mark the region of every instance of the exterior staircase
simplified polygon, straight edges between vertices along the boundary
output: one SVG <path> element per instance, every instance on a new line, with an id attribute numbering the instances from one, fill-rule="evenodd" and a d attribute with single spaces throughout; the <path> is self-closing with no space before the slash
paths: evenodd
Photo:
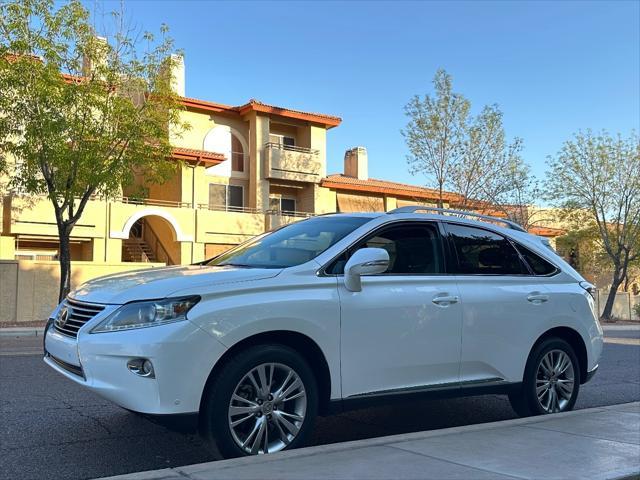
<path id="1" fill-rule="evenodd" d="M 155 262 L 157 261 L 155 253 L 152 249 L 143 239 L 137 238 L 130 238 L 123 241 L 123 260 L 130 262 Z"/>

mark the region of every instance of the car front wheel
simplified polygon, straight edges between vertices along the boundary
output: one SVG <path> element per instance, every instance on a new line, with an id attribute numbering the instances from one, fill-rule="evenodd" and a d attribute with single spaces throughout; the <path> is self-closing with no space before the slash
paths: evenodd
<path id="1" fill-rule="evenodd" d="M 226 363 L 208 391 L 205 401 L 204 424 L 205 435 L 214 442 L 225 457 L 232 457 L 271 453 L 304 445 L 310 435 L 317 412 L 318 403 L 316 382 L 312 371 L 305 359 L 294 350 L 283 345 L 263 345 L 253 347 L 241 353 Z"/>

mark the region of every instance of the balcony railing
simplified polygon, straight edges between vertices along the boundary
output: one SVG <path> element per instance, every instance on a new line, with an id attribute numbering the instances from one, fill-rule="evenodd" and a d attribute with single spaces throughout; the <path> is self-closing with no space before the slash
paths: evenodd
<path id="1" fill-rule="evenodd" d="M 315 155 L 319 155 L 319 150 L 304 147 L 296 146 L 285 145 L 280 143 L 274 142 L 269 142 L 265 144 L 265 148 L 282 150 L 306 154 Z"/>
<path id="2" fill-rule="evenodd" d="M 234 212 L 241 213 L 251 213 L 255 214 L 258 213 L 262 213 L 262 211 L 258 209 L 243 206 L 217 205 L 212 205 L 204 203 L 198 204 L 198 208 L 207 210 L 216 211 Z"/>
<path id="3" fill-rule="evenodd" d="M 314 213 L 298 211 L 271 210 L 268 210 L 264 213 L 271 215 L 287 216 L 291 217 L 306 218 L 316 215 Z"/>
<path id="4" fill-rule="evenodd" d="M 119 197 L 113 200 L 127 204 L 139 205 L 160 206 L 166 207 L 187 208 L 191 207 L 191 203 L 187 202 L 171 201 L 167 200 L 153 199 L 143 198 L 123 197 Z"/>

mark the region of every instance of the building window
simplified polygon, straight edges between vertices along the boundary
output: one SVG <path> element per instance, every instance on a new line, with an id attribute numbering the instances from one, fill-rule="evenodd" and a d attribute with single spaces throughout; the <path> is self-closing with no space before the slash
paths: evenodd
<path id="1" fill-rule="evenodd" d="M 276 134 L 271 134 L 270 133 L 269 138 L 270 143 L 272 143 L 284 146 L 291 146 L 291 147 L 295 146 L 295 138 L 287 136 Z"/>
<path id="2" fill-rule="evenodd" d="M 209 186 L 209 208 L 213 210 L 242 210 L 244 207 L 244 190 L 243 186 L 237 185 L 211 184 Z"/>
<path id="3" fill-rule="evenodd" d="M 234 185 L 229 185 L 228 190 L 228 204 L 230 208 L 237 209 L 242 209 L 244 205 L 243 196 L 244 198 L 244 190 L 242 186 Z"/>
<path id="4" fill-rule="evenodd" d="M 231 146 L 232 166 L 232 171 L 240 172 L 244 172 L 244 151 L 241 143 L 238 138 L 234 135 L 231 136 L 232 142 Z"/>
<path id="5" fill-rule="evenodd" d="M 285 214 L 292 213 L 296 211 L 296 200 L 291 198 L 274 197 L 270 197 L 269 204 L 271 211 L 281 212 Z"/>
<path id="6" fill-rule="evenodd" d="M 281 198 L 280 203 L 280 207 L 281 211 L 285 212 L 295 212 L 296 210 L 296 200 L 294 199 Z"/>

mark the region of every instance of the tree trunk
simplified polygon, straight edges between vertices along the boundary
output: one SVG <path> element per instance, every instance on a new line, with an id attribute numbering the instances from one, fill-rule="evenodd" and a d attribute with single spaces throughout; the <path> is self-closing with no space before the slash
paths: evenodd
<path id="1" fill-rule="evenodd" d="M 614 273 L 613 279 L 601 318 L 605 321 L 612 321 L 612 312 L 617 292 L 619 287 L 622 282 L 623 278 L 620 274 L 619 270 L 617 268 Z"/>
<path id="2" fill-rule="evenodd" d="M 59 238 L 59 255 L 60 273 L 59 296 L 59 302 L 62 302 L 66 297 L 70 291 L 71 274 L 70 255 L 70 237 L 71 229 L 68 225 L 64 224 L 58 226 Z"/>

